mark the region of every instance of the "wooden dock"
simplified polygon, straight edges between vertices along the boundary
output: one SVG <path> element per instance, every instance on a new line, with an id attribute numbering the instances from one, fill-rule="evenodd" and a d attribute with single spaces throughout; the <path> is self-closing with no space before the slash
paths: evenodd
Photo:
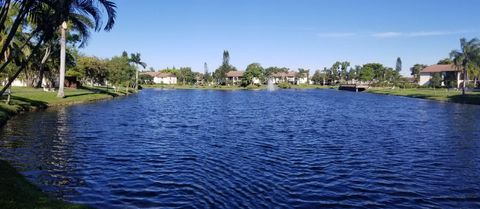
<path id="1" fill-rule="evenodd" d="M 357 92 L 361 92 L 366 90 L 370 87 L 368 85 L 362 84 L 344 84 L 339 86 L 339 90 L 353 91 Z"/>

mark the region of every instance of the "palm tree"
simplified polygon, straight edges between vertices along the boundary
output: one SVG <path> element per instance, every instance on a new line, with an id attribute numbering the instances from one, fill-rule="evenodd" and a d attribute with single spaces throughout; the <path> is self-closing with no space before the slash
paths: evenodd
<path id="1" fill-rule="evenodd" d="M 461 50 L 453 50 L 450 54 L 450 56 L 453 60 L 454 65 L 459 69 L 462 69 L 463 73 L 462 95 L 466 95 L 465 94 L 466 83 L 468 79 L 468 71 L 467 73 L 468 66 L 473 65 L 477 66 L 479 65 L 480 47 L 480 40 L 476 38 L 472 39 L 468 42 L 465 38 L 461 38 L 463 39 L 460 39 L 461 46 Z"/>
<path id="2" fill-rule="evenodd" d="M 146 63 L 141 61 L 141 57 L 140 53 L 132 53 L 130 58 L 129 61 L 129 62 L 134 64 L 135 66 L 136 72 L 135 89 L 137 92 L 138 90 L 138 80 L 139 76 L 138 65 L 142 66 L 144 69 L 148 66 L 147 65 Z"/>
<path id="3" fill-rule="evenodd" d="M 116 12 L 116 4 L 108 0 L 91 0 L 87 1 L 83 0 L 51 0 L 57 3 L 52 5 L 57 13 L 56 18 L 56 23 L 61 23 L 60 27 L 61 35 L 60 42 L 61 46 L 60 67 L 60 79 L 59 90 L 57 96 L 63 98 L 64 96 L 65 59 L 66 37 L 67 21 L 74 25 L 85 40 L 83 44 L 89 36 L 89 29 L 93 29 L 98 32 L 102 27 L 102 13 L 98 5 L 101 5 L 106 12 L 107 16 L 107 21 L 104 30 L 108 31 L 112 29 L 115 22 Z"/>
<path id="4" fill-rule="evenodd" d="M 4 54 L 12 41 L 20 26 L 28 19 L 32 24 L 30 36 L 21 48 L 22 49 L 33 37 L 37 37 L 34 45 L 28 58 L 22 63 L 17 71 L 0 92 L 1 94 L 10 86 L 13 81 L 27 65 L 31 60 L 38 50 L 44 41 L 49 41 L 54 37 L 53 34 L 60 29 L 62 45 L 62 54 L 65 52 L 65 37 L 66 23 L 70 23 L 82 36 L 86 41 L 90 29 L 97 31 L 103 29 L 107 31 L 112 29 L 115 22 L 116 12 L 116 5 L 112 1 L 106 0 L 13 0 L 9 0 L 0 6 L 0 32 L 4 32 L 8 35 L 2 40 L 2 46 L 0 50 L 0 54 Z M 14 8 L 19 8 L 16 12 L 14 20 L 10 28 L 4 27 L 4 23 L 8 14 Z M 0 68 L 1 73 L 14 58 L 10 58 L 4 62 Z M 65 55 L 62 55 L 60 74 L 64 75 Z M 102 7 L 107 16 L 105 27 L 102 26 Z M 63 81 L 61 87 L 57 96 L 63 97 Z M 65 76 L 61 76 L 62 81 Z"/>

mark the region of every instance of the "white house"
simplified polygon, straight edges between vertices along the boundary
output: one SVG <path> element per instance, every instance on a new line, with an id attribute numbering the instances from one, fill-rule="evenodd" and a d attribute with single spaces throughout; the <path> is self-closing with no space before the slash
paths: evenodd
<path id="1" fill-rule="evenodd" d="M 45 88 L 58 88 L 59 84 L 59 78 L 57 77 L 55 82 L 53 83 L 49 82 L 51 81 L 45 77 L 43 77 L 41 86 Z M 28 85 L 28 84 L 26 80 L 22 78 L 17 78 L 12 82 L 11 86 L 14 87 L 27 87 Z M 4 86 L 8 83 L 8 78 L 4 78 L 6 79 L 2 82 L 3 87 Z M 36 83 L 36 81 L 33 82 Z"/>
<path id="2" fill-rule="evenodd" d="M 457 88 L 461 88 L 460 87 L 463 82 L 463 74 L 460 69 L 456 68 L 454 65 L 446 64 L 439 64 L 435 65 L 432 65 L 427 67 L 420 71 L 419 83 L 417 83 L 421 86 L 426 86 L 430 85 L 430 80 L 432 77 L 433 73 L 440 73 L 442 77 L 442 80 L 450 79 L 456 81 Z M 442 83 L 442 87 L 443 86 L 447 85 L 443 82 Z"/>
<path id="3" fill-rule="evenodd" d="M 156 84 L 169 84 L 169 85 L 173 84 L 177 84 L 177 79 L 176 75 L 172 73 L 154 72 L 146 72 L 143 74 L 149 75 L 153 77 L 153 82 Z"/>

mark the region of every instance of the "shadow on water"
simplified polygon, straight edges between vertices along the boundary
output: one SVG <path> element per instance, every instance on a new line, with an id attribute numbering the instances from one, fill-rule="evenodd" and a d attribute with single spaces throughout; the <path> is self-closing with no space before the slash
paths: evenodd
<path id="1" fill-rule="evenodd" d="M 468 93 L 465 95 L 459 95 L 449 96 L 449 101 L 456 102 L 456 103 L 471 104 L 480 105 L 480 94 L 468 94 Z"/>

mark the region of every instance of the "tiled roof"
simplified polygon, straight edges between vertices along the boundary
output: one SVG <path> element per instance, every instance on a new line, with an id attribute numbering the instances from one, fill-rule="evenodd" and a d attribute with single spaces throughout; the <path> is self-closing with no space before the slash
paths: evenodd
<path id="1" fill-rule="evenodd" d="M 226 77 L 242 77 L 244 73 L 244 71 L 231 71 L 226 73 Z"/>
<path id="2" fill-rule="evenodd" d="M 421 73 L 428 73 L 445 72 L 450 72 L 461 71 L 453 65 L 447 64 L 438 64 L 436 65 L 432 65 L 427 67 L 422 70 L 421 69 Z"/>
<path id="3" fill-rule="evenodd" d="M 273 73 L 272 76 L 273 77 L 281 78 L 286 77 L 296 77 L 297 73 L 295 72 L 290 71 L 286 73 L 285 72 L 281 72 Z"/>
<path id="4" fill-rule="evenodd" d="M 144 74 L 149 75 L 153 77 L 163 78 L 168 77 L 176 77 L 175 74 L 171 73 L 155 72 L 146 72 L 142 74 Z"/>

